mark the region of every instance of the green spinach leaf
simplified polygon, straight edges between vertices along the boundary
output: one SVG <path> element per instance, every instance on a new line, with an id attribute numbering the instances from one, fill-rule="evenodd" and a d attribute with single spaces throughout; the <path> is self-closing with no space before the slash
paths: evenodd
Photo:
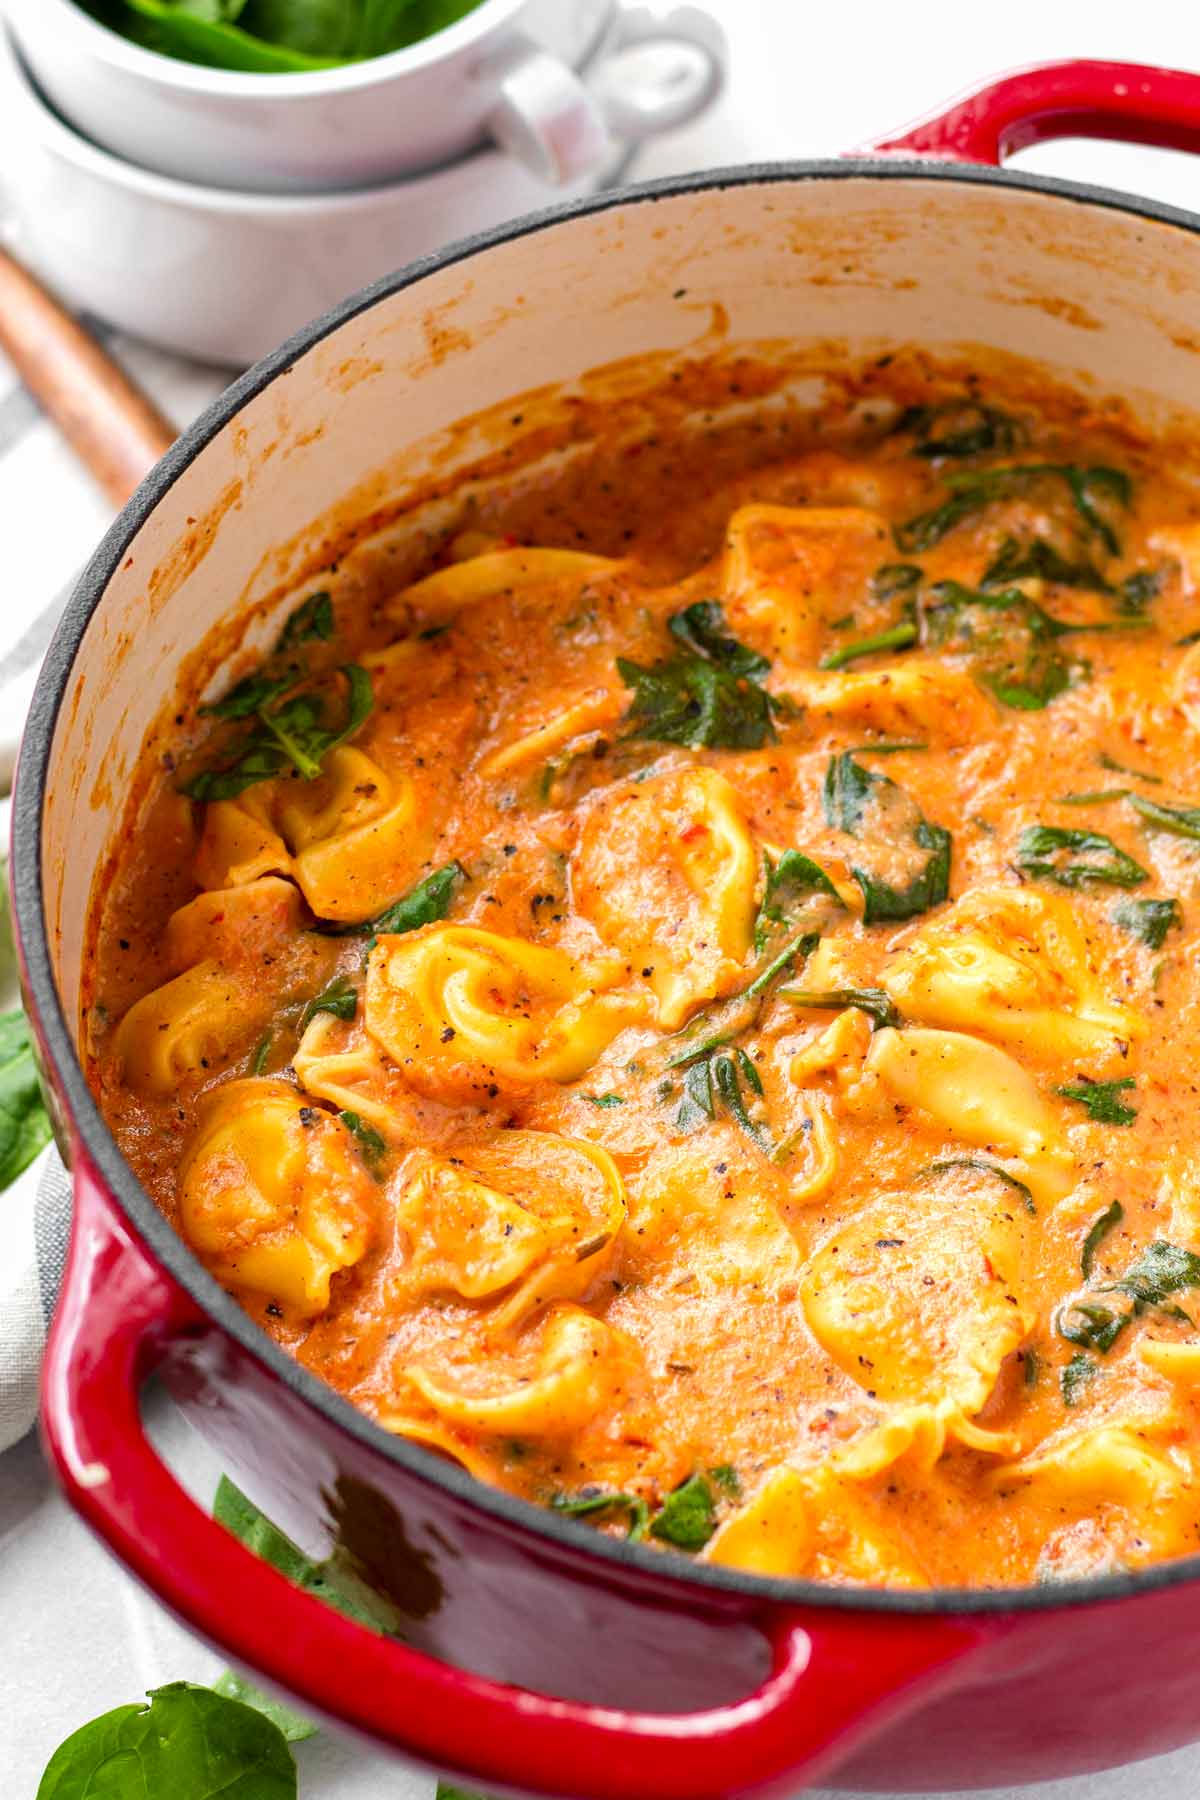
<path id="1" fill-rule="evenodd" d="M 260 1689 L 234 1670 L 226 1670 L 213 1685 L 213 1691 L 226 1698 L 240 1702 L 265 1715 L 279 1730 L 289 1744 L 308 1740 L 317 1735 L 319 1728 L 310 1720 L 295 1711 L 285 1703 Z"/>
<path id="2" fill-rule="evenodd" d="M 359 731 L 373 710 L 373 691 L 369 675 L 359 665 L 346 665 L 340 670 L 347 683 L 346 717 L 338 728 L 326 722 L 324 705 L 319 695 L 301 692 L 275 706 L 263 701 L 255 713 L 256 725 L 232 746 L 232 760 L 200 773 L 181 785 L 181 792 L 201 802 L 232 799 L 252 785 L 292 772 L 308 781 L 319 776 L 324 757 Z"/>
<path id="3" fill-rule="evenodd" d="M 1168 1300 L 1175 1293 L 1200 1286 L 1200 1255 L 1161 1240 L 1154 1240 L 1117 1282 L 1111 1284 L 1101 1291 L 1123 1293 L 1133 1300 L 1135 1317 L 1150 1308 L 1166 1309 L 1174 1316 L 1191 1322 L 1179 1308 L 1167 1307 Z"/>
<path id="4" fill-rule="evenodd" d="M 712 1052 L 691 1063 L 684 1076 L 682 1097 L 675 1119 L 676 1130 L 688 1135 L 716 1118 L 719 1110 L 724 1110 L 766 1156 L 772 1155 L 775 1147 L 768 1127 L 750 1114 L 742 1089 L 743 1078 L 754 1095 L 760 1097 L 763 1091 L 761 1077 L 746 1053 L 739 1049 L 730 1054 Z"/>
<path id="5" fill-rule="evenodd" d="M 875 790 L 897 786 L 889 778 L 863 768 L 850 752 L 843 752 L 831 759 L 824 778 L 823 805 L 827 823 L 851 835 L 859 836 Z"/>
<path id="6" fill-rule="evenodd" d="M 838 670 L 864 657 L 884 651 L 905 649 L 914 645 L 918 638 L 918 628 L 915 620 L 908 619 L 870 636 L 847 643 L 825 656 L 818 665 L 823 670 Z"/>
<path id="7" fill-rule="evenodd" d="M 1121 1294 L 1132 1303 L 1125 1312 L 1088 1298 L 1060 1309 L 1055 1321 L 1057 1332 L 1067 1341 L 1106 1354 L 1133 1320 L 1154 1308 L 1191 1326 L 1191 1316 L 1171 1300 L 1175 1293 L 1200 1286 L 1200 1256 L 1162 1240 L 1154 1240 L 1118 1280 L 1094 1291 L 1100 1294 Z"/>
<path id="8" fill-rule="evenodd" d="M 716 1529 L 715 1503 L 711 1487 L 702 1475 L 694 1474 L 671 1493 L 650 1523 L 651 1535 L 682 1550 L 696 1552 L 704 1548 Z"/>
<path id="9" fill-rule="evenodd" d="M 1111 910 L 1109 917 L 1118 927 L 1154 950 L 1161 949 L 1170 930 L 1182 924 L 1182 907 L 1176 898 L 1162 899 L 1128 900 L 1118 902 Z"/>
<path id="10" fill-rule="evenodd" d="M 1119 1312 L 1102 1304 L 1090 1301 L 1079 1301 L 1061 1309 L 1054 1320 L 1057 1331 L 1066 1341 L 1103 1354 L 1107 1353 L 1131 1321 L 1132 1314 Z"/>
<path id="11" fill-rule="evenodd" d="M 1160 593 L 1163 581 L 1163 570 L 1141 570 L 1129 574 L 1118 585 L 1117 591 L 1119 612 L 1130 617 L 1140 617 L 1144 615 L 1149 605 Z"/>
<path id="12" fill-rule="evenodd" d="M 1107 836 L 1083 830 L 1037 825 L 1024 830 L 1017 845 L 1017 866 L 1027 875 L 1050 880 L 1070 890 L 1096 885 L 1135 886 L 1148 879 L 1148 872 Z"/>
<path id="13" fill-rule="evenodd" d="M 37 1156 L 52 1136 L 49 1117 L 44 1103 L 32 1047 L 32 1034 L 24 1013 L 17 1009 L 0 1016 L 0 1189 L 8 1187 Z"/>
<path id="14" fill-rule="evenodd" d="M 814 895 L 820 894 L 830 899 L 841 909 L 842 903 L 833 884 L 819 865 L 801 851 L 786 848 L 776 863 L 768 853 L 764 857 L 764 891 L 754 929 L 755 954 L 761 955 L 779 931 L 794 926 L 797 909 Z"/>
<path id="15" fill-rule="evenodd" d="M 768 672 L 771 666 L 769 660 L 727 633 L 722 605 L 714 600 L 695 603 L 668 619 L 668 629 L 685 650 L 737 676 L 756 678 Z"/>
<path id="16" fill-rule="evenodd" d="M 1028 492 L 1032 488 L 1051 479 L 1062 481 L 1084 529 L 1098 537 L 1110 555 L 1120 555 L 1120 539 L 1101 506 L 1129 507 L 1132 489 L 1126 472 L 1106 466 L 1084 467 L 1046 463 L 996 467 L 980 471 L 962 471 L 944 477 L 948 496 L 940 505 L 896 527 L 893 535 L 901 552 L 919 554 L 933 547 L 960 524 L 974 517 L 995 502 Z"/>
<path id="17" fill-rule="evenodd" d="M 1099 1366 L 1089 1357 L 1080 1352 L 1076 1354 L 1060 1372 L 1060 1384 L 1064 1404 L 1071 1408 L 1075 1407 L 1090 1386 L 1101 1373 Z"/>
<path id="18" fill-rule="evenodd" d="M 924 580 L 924 570 L 920 565 L 909 563 L 891 563 L 879 566 L 872 578 L 871 589 L 876 598 L 887 599 L 909 593 Z"/>
<path id="19" fill-rule="evenodd" d="M 405 934 L 445 918 L 461 883 L 469 879 L 466 869 L 455 859 L 436 869 L 386 910 L 369 921 L 347 924 L 318 921 L 316 929 L 325 936 L 369 936 L 372 940 L 380 936 Z"/>
<path id="20" fill-rule="evenodd" d="M 775 1148 L 769 1129 L 750 1115 L 742 1091 L 739 1070 L 753 1069 L 753 1081 L 749 1083 L 759 1095 L 762 1091 L 761 1079 L 743 1052 L 737 1052 L 738 1062 L 728 1055 L 717 1055 L 712 1060 L 712 1085 L 715 1096 L 746 1135 L 769 1157 Z"/>
<path id="21" fill-rule="evenodd" d="M 905 791 L 888 777 L 863 768 L 849 751 L 832 758 L 826 773 L 823 794 L 825 817 L 829 824 L 861 839 L 869 822 L 876 837 L 897 838 L 925 854 L 903 885 L 884 878 L 878 869 L 854 862 L 850 870 L 865 898 L 864 924 L 908 919 L 944 902 L 948 895 L 953 842 L 946 828 L 929 823 Z"/>
<path id="22" fill-rule="evenodd" d="M 1057 1086 L 1054 1092 L 1086 1108 L 1090 1121 L 1127 1127 L 1136 1121 L 1138 1112 L 1117 1097 L 1124 1091 L 1133 1089 L 1137 1084 L 1133 1077 L 1109 1081 L 1098 1081 L 1082 1076 L 1077 1083 Z"/>
<path id="23" fill-rule="evenodd" d="M 66 1740 L 51 1759 L 38 1788 L 36 1800 L 90 1800 L 91 1796 L 129 1797 L 158 1796 L 178 1800 L 297 1800 L 297 1772 L 288 1744 L 278 1726 L 258 1710 L 208 1689 L 185 1683 L 172 1683 L 149 1692 L 150 1705 L 123 1706 L 90 1722 Z"/>
<path id="24" fill-rule="evenodd" d="M 556 1494 L 550 1503 L 553 1510 L 564 1516 L 576 1518 L 597 1517 L 613 1511 L 623 1511 L 629 1514 L 627 1534 L 629 1541 L 639 1541 L 645 1536 L 650 1524 L 650 1510 L 645 1499 L 627 1493 L 607 1490 L 584 1490 L 579 1496 Z"/>
<path id="25" fill-rule="evenodd" d="M 667 626 L 682 648 L 670 657 L 648 667 L 619 656 L 616 664 L 623 683 L 634 691 L 626 718 L 632 737 L 693 747 L 759 748 L 776 740 L 774 720 L 778 707 L 757 679 L 770 668 L 766 659 L 723 632 L 724 618 L 719 602 L 696 603 L 670 619 Z"/>
<path id="26" fill-rule="evenodd" d="M 1124 1209 L 1120 1200 L 1114 1200 L 1093 1221 L 1085 1237 L 1081 1252 L 1081 1271 L 1085 1280 L 1090 1280 L 1096 1255 L 1101 1245 L 1109 1234 L 1124 1218 Z"/>
<path id="27" fill-rule="evenodd" d="M 382 1595 L 369 1586 L 338 1550 L 326 1561 L 317 1562 L 308 1556 L 251 1502 L 227 1477 L 221 1477 L 213 1507 L 213 1517 L 258 1556 L 299 1587 L 364 1626 L 388 1635 L 403 1635 L 403 1615 Z"/>
<path id="28" fill-rule="evenodd" d="M 1037 1216 L 1037 1209 L 1031 1189 L 1022 1181 L 1001 1166 L 983 1157 L 968 1155 L 957 1155 L 938 1159 L 921 1171 L 919 1178 L 923 1179 L 961 1168 L 991 1175 L 1020 1196 L 1023 1205 L 1031 1216 Z"/>
<path id="29" fill-rule="evenodd" d="M 125 36 L 160 53 L 209 66 L 255 74 L 291 74 L 308 72 L 391 52 L 428 37 L 471 12 L 482 0 L 83 0 L 88 10 Z"/>
<path id="30" fill-rule="evenodd" d="M 1099 765 L 1112 772 L 1123 774 L 1138 780 L 1145 784 L 1161 786 L 1163 781 L 1160 777 L 1134 769 L 1115 760 L 1106 751 L 1100 751 L 1096 759 Z"/>
<path id="31" fill-rule="evenodd" d="M 375 1163 L 386 1154 L 387 1145 L 381 1134 L 355 1111 L 344 1110 L 338 1115 L 341 1121 L 356 1140 L 364 1158 L 370 1164 Z"/>
<path id="32" fill-rule="evenodd" d="M 910 407 L 901 416 L 895 428 L 896 433 L 914 433 L 917 439 L 910 454 L 929 460 L 970 457 L 991 452 L 1010 452 L 1020 442 L 1020 431 L 1015 419 L 999 409 L 969 397 L 930 405 Z"/>
<path id="33" fill-rule="evenodd" d="M 689 1135 L 715 1118 L 716 1108 L 712 1084 L 711 1057 L 703 1057 L 687 1068 L 683 1080 L 683 1094 L 675 1119 L 676 1130 Z"/>
<path id="34" fill-rule="evenodd" d="M 1129 802 L 1149 828 L 1192 839 L 1200 839 L 1200 808 L 1171 808 L 1142 795 L 1129 794 Z"/>
<path id="35" fill-rule="evenodd" d="M 1006 537 L 980 580 L 980 588 L 1006 587 L 1021 580 L 1034 579 L 1052 584 L 1108 594 L 1113 591 L 1110 584 L 1092 562 L 1083 557 L 1073 561 L 1061 554 L 1048 540 L 1038 537 L 1021 541 L 1013 537 Z"/>
<path id="36" fill-rule="evenodd" d="M 276 644 L 276 653 L 282 653 L 311 641 L 329 641 L 335 634 L 335 621 L 331 595 L 324 590 L 311 596 L 291 613 L 285 623 Z"/>
<path id="37" fill-rule="evenodd" d="M 947 647 L 970 652 L 974 677 L 1004 705 L 1023 710 L 1040 710 L 1088 671 L 1086 663 L 1067 659 L 1051 647 L 1055 641 L 1074 633 L 1115 629 L 1111 621 L 1074 625 L 1054 617 L 1016 587 L 993 592 L 968 587 L 956 581 L 944 581 L 930 589 L 921 609 L 922 642 L 937 647 Z"/>
<path id="38" fill-rule="evenodd" d="M 358 992 L 347 976 L 339 976 L 308 1002 L 301 1017 L 299 1028 L 301 1034 L 318 1014 L 328 1013 L 343 1021 L 350 1022 L 356 1017 L 358 1002 Z"/>
<path id="39" fill-rule="evenodd" d="M 875 1031 L 887 1027 L 900 1028 L 904 1021 L 891 996 L 882 989 L 866 988 L 853 988 L 819 991 L 788 988 L 781 988 L 778 996 L 799 1007 L 817 1010 L 842 1010 L 856 1008 L 870 1017 Z"/>

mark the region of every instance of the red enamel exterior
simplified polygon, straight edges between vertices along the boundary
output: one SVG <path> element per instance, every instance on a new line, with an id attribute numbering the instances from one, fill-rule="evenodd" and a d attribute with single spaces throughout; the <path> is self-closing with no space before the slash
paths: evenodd
<path id="1" fill-rule="evenodd" d="M 892 153 L 974 163 L 999 164 L 1010 155 L 1044 141 L 1067 137 L 1108 139 L 1192 152 L 1200 149 L 1200 86 L 1195 75 L 1156 67 L 1105 61 L 1062 61 L 1016 71 L 967 94 L 950 106 L 894 135 L 865 146 L 862 154 Z"/>
<path id="2" fill-rule="evenodd" d="M 319 1406 L 194 1301 L 138 1235 L 68 1119 L 74 1157 L 77 1208 L 69 1266 L 44 1368 L 43 1419 L 47 1446 L 73 1505 L 122 1560 L 189 1625 L 312 1710 L 476 1788 L 588 1800 L 778 1800 L 815 1780 L 907 1791 L 1017 1783 L 1091 1771 L 1166 1750 L 1200 1737 L 1200 1659 L 1189 1652 L 1197 1604 L 1195 1570 L 1157 1569 L 1088 1604 L 1065 1604 L 1046 1592 L 1011 1597 L 893 1596 L 800 1590 L 798 1583 L 707 1582 L 682 1559 L 597 1551 L 582 1530 L 542 1525 L 531 1509 L 502 1508 L 390 1451 L 384 1436 L 333 1398 Z M 986 162 L 1046 136 L 1083 133 L 1200 148 L 1200 78 L 1115 64 L 1060 64 L 1007 77 L 876 149 Z M 142 1430 L 138 1394 L 152 1372 L 161 1375 L 182 1407 L 284 1528 L 311 1542 L 328 1526 L 403 1617 L 402 1641 L 374 1636 L 290 1585 L 215 1524 L 163 1464 Z M 43 1021 L 36 1019 L 57 1097 L 67 1103 Z"/>

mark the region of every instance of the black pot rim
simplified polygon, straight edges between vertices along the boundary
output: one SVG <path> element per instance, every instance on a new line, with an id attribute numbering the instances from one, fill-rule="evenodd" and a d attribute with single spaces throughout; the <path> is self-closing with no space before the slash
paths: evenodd
<path id="1" fill-rule="evenodd" d="M 575 1561 L 595 1560 L 597 1575 L 641 1572 L 661 1595 L 672 1589 L 678 1604 L 743 1600 L 753 1604 L 889 1615 L 1007 1615 L 1107 1603 L 1200 1579 L 1200 1554 L 1141 1570 L 1049 1586 L 1000 1589 L 875 1590 L 753 1575 L 618 1541 L 487 1485 L 421 1447 L 388 1433 L 274 1344 L 197 1260 L 148 1196 L 122 1155 L 86 1082 L 58 994 L 44 913 L 41 820 L 54 732 L 83 636 L 131 542 L 196 457 L 253 400 L 324 338 L 384 300 L 457 263 L 576 218 L 710 191 L 822 181 L 929 181 L 1018 190 L 1116 212 L 1198 234 L 1200 215 L 1102 187 L 979 165 L 857 158 L 756 164 L 637 184 L 543 210 L 457 242 L 373 283 L 302 329 L 239 378 L 184 432 L 119 514 L 82 573 L 59 623 L 37 682 L 19 756 L 12 823 L 12 887 L 26 992 L 74 1129 L 100 1176 L 143 1241 L 198 1306 L 248 1354 L 337 1427 L 416 1477 L 517 1532 L 552 1543 Z"/>

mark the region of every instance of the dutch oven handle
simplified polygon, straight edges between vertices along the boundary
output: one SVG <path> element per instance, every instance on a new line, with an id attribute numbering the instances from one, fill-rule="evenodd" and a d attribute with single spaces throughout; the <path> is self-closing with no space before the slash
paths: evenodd
<path id="1" fill-rule="evenodd" d="M 990 82 L 897 134 L 863 147 L 854 154 L 896 154 L 984 164 L 1000 164 L 1006 157 L 1038 143 L 1062 137 L 1100 138 L 1186 151 L 1200 151 L 1200 75 L 1149 66 L 1109 61 L 1073 60 L 1031 66 Z"/>
<path id="2" fill-rule="evenodd" d="M 74 1229 L 63 1291 L 48 1348 L 43 1381 L 43 1428 L 47 1446 L 75 1508 L 128 1566 L 189 1625 L 308 1707 L 474 1787 L 516 1789 L 533 1795 L 568 1792 L 583 1800 L 723 1800 L 794 1793 L 801 1780 L 825 1773 L 861 1738 L 955 1679 L 956 1665 L 985 1640 L 984 1621 L 878 1613 L 865 1620 L 851 1611 L 769 1610 L 761 1622 L 773 1650 L 773 1667 L 760 1689 L 737 1703 L 690 1715 L 653 1715 L 553 1699 L 469 1674 L 363 1628 L 298 1588 L 248 1550 L 192 1500 L 149 1443 L 140 1419 L 140 1389 L 172 1342 L 207 1327 L 199 1308 L 133 1235 L 78 1146 Z"/>

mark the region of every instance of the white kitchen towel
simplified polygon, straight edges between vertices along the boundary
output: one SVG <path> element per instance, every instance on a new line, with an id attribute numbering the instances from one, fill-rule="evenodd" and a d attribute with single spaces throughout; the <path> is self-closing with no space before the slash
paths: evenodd
<path id="1" fill-rule="evenodd" d="M 63 1272 L 70 1221 L 70 1180 L 55 1149 L 48 1148 L 1 1198 L 5 1223 L 0 1270 L 0 1454 L 25 1436 L 36 1420 L 41 1362 L 46 1335 Z"/>

